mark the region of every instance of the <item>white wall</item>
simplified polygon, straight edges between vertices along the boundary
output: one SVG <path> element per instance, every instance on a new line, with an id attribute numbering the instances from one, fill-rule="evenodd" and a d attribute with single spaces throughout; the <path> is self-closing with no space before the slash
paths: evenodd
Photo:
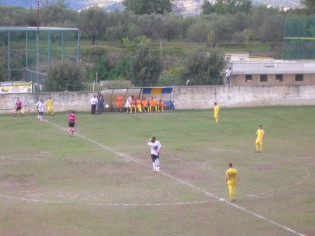
<path id="1" fill-rule="evenodd" d="M 173 88 L 172 100 L 174 100 L 176 109 L 211 109 L 215 101 L 222 107 L 246 107 L 284 105 L 290 105 L 294 106 L 299 105 L 315 105 L 315 86 L 183 86 Z M 90 111 L 90 98 L 97 93 L 80 92 L 76 93 L 58 93 L 24 94 L 0 94 L 0 113 L 10 113 L 14 112 L 15 102 L 18 97 L 22 100 L 22 102 L 25 107 L 26 112 L 37 112 L 35 104 L 39 98 L 47 100 L 51 95 L 54 101 L 54 111 L 57 112 L 74 110 L 79 111 Z"/>

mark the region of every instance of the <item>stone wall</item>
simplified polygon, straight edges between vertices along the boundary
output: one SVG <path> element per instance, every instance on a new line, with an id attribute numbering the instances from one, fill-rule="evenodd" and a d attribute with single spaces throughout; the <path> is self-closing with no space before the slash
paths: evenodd
<path id="1" fill-rule="evenodd" d="M 215 101 L 222 107 L 246 107 L 267 106 L 286 105 L 290 106 L 303 105 L 315 105 L 315 86 L 307 86 L 189 86 L 175 87 L 171 96 L 167 96 L 163 95 L 162 99 L 167 100 L 171 99 L 175 101 L 174 106 L 178 109 L 211 109 Z M 54 101 L 54 111 L 57 112 L 74 110 L 79 111 L 90 111 L 90 98 L 97 93 L 85 92 L 78 92 L 76 93 L 66 92 L 60 93 L 50 93 L 32 94 L 28 93 L 20 94 L 0 94 L 0 113 L 10 113 L 14 112 L 16 98 L 20 98 L 26 112 L 37 112 L 35 105 L 39 97 L 46 100 L 51 96 Z M 105 98 L 107 104 L 109 100 Z M 115 98 L 111 99 L 114 103 Z"/>

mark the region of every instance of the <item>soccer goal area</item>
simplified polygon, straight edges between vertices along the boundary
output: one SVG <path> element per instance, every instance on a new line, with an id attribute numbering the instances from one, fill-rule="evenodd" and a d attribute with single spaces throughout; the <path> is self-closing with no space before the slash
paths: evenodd
<path id="1" fill-rule="evenodd" d="M 43 81 L 47 76 L 47 72 L 50 65 L 60 62 L 71 62 L 80 63 L 80 33 L 78 28 L 41 27 L 0 27 L 0 81 L 32 81 L 34 84 L 41 85 Z"/>

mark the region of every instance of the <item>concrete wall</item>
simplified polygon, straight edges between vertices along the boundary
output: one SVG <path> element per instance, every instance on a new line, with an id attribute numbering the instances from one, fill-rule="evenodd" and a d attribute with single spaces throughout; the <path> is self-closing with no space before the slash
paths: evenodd
<path id="1" fill-rule="evenodd" d="M 208 109 L 213 107 L 213 103 L 216 102 L 222 107 L 249 107 L 262 106 L 285 105 L 315 105 L 315 86 L 203 86 L 201 87 L 195 86 L 189 87 L 176 87 L 174 90 L 175 109 Z"/>
<path id="2" fill-rule="evenodd" d="M 75 110 L 78 111 L 90 111 L 90 98 L 98 93 L 79 92 L 77 93 L 68 92 L 66 93 L 43 93 L 37 94 L 33 93 L 5 94 L 0 94 L 0 113 L 10 113 L 14 112 L 15 102 L 18 97 L 22 101 L 24 112 L 37 112 L 36 103 L 38 100 L 38 98 L 42 98 L 46 101 L 50 96 L 54 99 L 54 110 L 55 112 Z"/>
<path id="3" fill-rule="evenodd" d="M 308 86 L 190 86 L 176 87 L 173 89 L 172 100 L 174 100 L 176 109 L 210 109 L 213 107 L 213 103 L 216 102 L 222 107 L 245 107 L 283 105 L 315 105 L 315 86 L 310 85 Z M 40 97 L 46 100 L 51 96 L 54 101 L 54 108 L 55 112 L 74 110 L 79 111 L 90 111 L 90 98 L 97 93 L 82 92 L 74 93 L 67 92 L 69 93 L 51 93 L 31 94 L 27 93 L 23 94 L 0 94 L 0 113 L 10 113 L 14 112 L 15 102 L 18 97 L 21 99 L 27 113 L 28 112 L 37 112 L 35 104 Z"/>

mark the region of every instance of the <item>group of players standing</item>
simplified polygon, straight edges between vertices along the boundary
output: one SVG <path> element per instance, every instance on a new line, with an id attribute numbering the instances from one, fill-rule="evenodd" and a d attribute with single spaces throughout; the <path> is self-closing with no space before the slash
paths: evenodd
<path id="1" fill-rule="evenodd" d="M 35 104 L 37 108 L 38 114 L 38 119 L 39 121 L 43 121 L 45 119 L 43 118 L 44 112 L 44 108 L 46 104 L 47 106 L 47 115 L 53 115 L 53 101 L 51 97 L 49 97 L 49 98 L 45 103 L 43 99 L 39 99 L 37 103 Z M 16 116 L 18 112 L 19 113 L 23 116 L 24 115 L 24 111 L 22 108 L 22 102 L 18 97 L 15 103 L 15 111 L 14 116 Z"/>
<path id="2" fill-rule="evenodd" d="M 229 163 L 229 167 L 226 171 L 226 175 L 225 179 L 228 186 L 229 194 L 229 198 L 231 202 L 235 202 L 235 187 L 237 182 L 240 183 L 240 177 L 239 177 L 237 169 L 234 168 L 232 163 Z M 262 151 L 264 139 L 265 132 L 262 126 L 263 125 L 259 125 L 256 134 L 256 142 L 255 140 L 256 153 L 261 153 Z M 217 103 L 215 101 L 213 109 L 214 123 L 218 125 L 219 119 L 219 113 L 220 109 Z"/>
<path id="3" fill-rule="evenodd" d="M 139 96 L 136 100 L 133 95 L 127 98 L 125 106 L 127 110 L 127 113 L 148 112 L 154 112 L 164 111 L 165 103 L 160 99 L 155 101 L 153 97 L 148 101 L 145 97 L 141 99 Z M 240 180 L 237 169 L 234 168 L 232 163 L 229 163 L 229 167 L 226 173 L 226 183 L 228 184 L 229 194 L 229 198 L 231 202 L 235 202 L 235 190 L 236 182 L 240 182 Z M 153 166 L 154 171 L 160 171 L 159 157 L 161 146 L 160 142 L 153 137 L 149 139 L 148 144 L 151 148 L 151 155 Z M 38 120 L 43 122 L 44 109 L 45 103 L 47 106 L 47 115 L 53 115 L 53 101 L 51 97 L 45 102 L 41 98 L 36 104 L 38 112 Z M 256 133 L 256 153 L 261 153 L 263 145 L 265 131 L 260 124 Z M 69 125 L 68 131 L 70 136 L 74 136 L 74 129 L 76 122 L 76 118 L 75 111 L 70 112 L 72 113 L 67 114 Z M 219 123 L 219 113 L 220 109 L 217 103 L 215 101 L 213 109 L 214 123 L 217 124 Z M 22 108 L 22 102 L 18 97 L 15 106 L 15 115 L 19 112 L 23 117 L 24 112 Z M 123 98 L 120 94 L 116 98 L 116 104 L 118 109 L 122 110 L 123 104 Z"/>

